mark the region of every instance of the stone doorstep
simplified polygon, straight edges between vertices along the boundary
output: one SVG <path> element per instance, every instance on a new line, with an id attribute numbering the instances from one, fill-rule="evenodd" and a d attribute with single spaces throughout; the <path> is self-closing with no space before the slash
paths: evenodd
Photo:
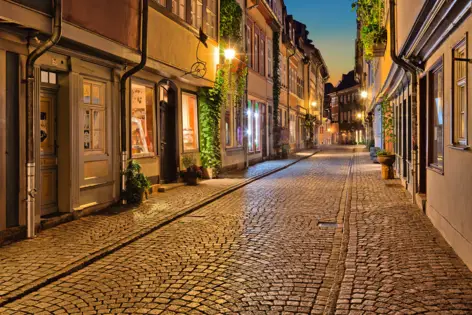
<path id="1" fill-rule="evenodd" d="M 164 193 L 171 190 L 187 185 L 184 183 L 170 183 L 168 184 L 161 184 L 157 190 L 157 192 L 162 193 Z"/>
<path id="2" fill-rule="evenodd" d="M 48 284 L 71 274 L 83 268 L 108 255 L 113 253 L 172 222 L 201 208 L 228 194 L 233 192 L 257 180 L 278 172 L 287 168 L 320 152 L 322 150 L 314 150 L 311 154 L 298 158 L 298 159 L 283 166 L 272 169 L 262 174 L 251 177 L 239 183 L 222 190 L 214 194 L 203 200 L 178 210 L 173 214 L 162 219 L 161 222 L 152 227 L 145 227 L 118 240 L 113 244 L 107 246 L 89 255 L 85 258 L 80 259 L 57 271 L 53 274 L 40 278 L 33 282 L 15 290 L 0 298 L 0 307 L 4 305 L 8 304 L 21 297 L 36 291 Z M 101 210 L 103 211 L 110 208 L 108 207 Z"/>

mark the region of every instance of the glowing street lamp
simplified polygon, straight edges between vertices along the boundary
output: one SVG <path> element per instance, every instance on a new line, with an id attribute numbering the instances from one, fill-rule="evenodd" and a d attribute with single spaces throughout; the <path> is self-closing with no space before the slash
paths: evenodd
<path id="1" fill-rule="evenodd" d="M 230 48 L 226 49 L 225 48 L 224 53 L 225 59 L 231 61 L 236 57 L 236 53 L 234 49 Z"/>
<path id="2" fill-rule="evenodd" d="M 358 119 L 361 119 L 362 118 L 362 114 L 360 113 L 358 113 L 357 116 Z"/>
<path id="3" fill-rule="evenodd" d="M 317 105 L 317 102 L 315 101 L 314 101 L 310 104 L 314 107 L 318 106 Z"/>
<path id="4" fill-rule="evenodd" d="M 361 92 L 361 98 L 366 99 L 368 96 L 368 92 L 364 90 L 364 91 Z"/>

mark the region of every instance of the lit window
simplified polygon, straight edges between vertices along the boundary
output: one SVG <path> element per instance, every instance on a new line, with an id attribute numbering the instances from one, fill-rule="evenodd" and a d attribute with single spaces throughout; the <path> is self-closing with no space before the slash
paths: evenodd
<path id="1" fill-rule="evenodd" d="M 137 83 L 133 83 L 131 93 L 131 132 L 132 152 L 132 156 L 136 157 L 154 155 L 154 116 L 153 112 L 154 104 L 154 89 L 150 87 Z"/>
<path id="2" fill-rule="evenodd" d="M 261 123 L 260 110 L 259 103 L 255 102 L 254 105 L 254 142 L 256 152 L 261 150 L 260 142 L 261 130 L 260 121 Z"/>
<path id="3" fill-rule="evenodd" d="M 291 114 L 290 117 L 289 125 L 290 135 L 290 143 L 295 143 L 296 141 L 296 128 L 295 115 Z"/>
<path id="4" fill-rule="evenodd" d="M 430 101 L 431 124 L 429 129 L 430 147 L 430 165 L 443 170 L 444 162 L 444 135 L 443 112 L 443 69 L 442 64 L 430 74 L 432 91 L 433 98 Z"/>
<path id="5" fill-rule="evenodd" d="M 195 151 L 199 149 L 198 142 L 199 141 L 198 134 L 198 120 L 197 97 L 195 94 L 186 93 L 182 93 L 182 111 L 183 133 L 183 140 L 184 152 Z"/>
<path id="6" fill-rule="evenodd" d="M 54 72 L 47 71 L 41 70 L 41 83 L 57 84 L 57 74 Z"/>
<path id="7" fill-rule="evenodd" d="M 98 82 L 85 80 L 83 84 L 83 98 L 82 96 L 83 104 L 83 146 L 85 151 L 90 152 L 104 152 L 105 150 L 105 84 Z"/>
<path id="8" fill-rule="evenodd" d="M 253 116 L 252 103 L 249 99 L 247 109 L 247 116 L 248 126 L 247 130 L 248 142 L 248 150 L 249 152 L 253 152 L 254 151 L 253 132 L 254 125 L 253 122 Z"/>
<path id="9" fill-rule="evenodd" d="M 256 32 L 257 32 L 257 28 L 256 30 L 254 36 L 254 69 L 255 71 L 259 71 L 259 36 Z"/>

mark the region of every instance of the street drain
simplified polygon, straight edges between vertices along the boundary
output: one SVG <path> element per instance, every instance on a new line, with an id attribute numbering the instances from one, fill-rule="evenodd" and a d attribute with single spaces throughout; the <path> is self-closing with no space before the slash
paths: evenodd
<path id="1" fill-rule="evenodd" d="M 399 184 L 385 184 L 386 187 L 397 188 L 403 188 L 403 185 Z"/>
<path id="2" fill-rule="evenodd" d="M 335 222 L 318 222 L 318 226 L 324 228 L 334 228 L 343 227 L 343 224 L 339 224 Z"/>

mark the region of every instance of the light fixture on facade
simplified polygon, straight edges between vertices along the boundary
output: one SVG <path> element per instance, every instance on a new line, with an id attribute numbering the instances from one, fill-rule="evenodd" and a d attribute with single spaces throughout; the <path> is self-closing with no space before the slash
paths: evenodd
<path id="1" fill-rule="evenodd" d="M 331 128 L 328 128 L 328 132 L 331 132 Z"/>
<path id="2" fill-rule="evenodd" d="M 236 53 L 234 49 L 230 48 L 226 49 L 225 48 L 224 53 L 225 59 L 231 61 L 236 57 Z"/>
<path id="3" fill-rule="evenodd" d="M 317 105 L 317 102 L 315 101 L 314 101 L 310 104 L 314 107 L 318 106 Z"/>
<path id="4" fill-rule="evenodd" d="M 361 92 L 361 98 L 366 99 L 368 96 L 368 92 L 364 90 L 364 91 Z"/>
<path id="5" fill-rule="evenodd" d="M 357 116 L 357 118 L 361 119 L 362 118 L 362 114 L 360 113 L 358 113 Z"/>

